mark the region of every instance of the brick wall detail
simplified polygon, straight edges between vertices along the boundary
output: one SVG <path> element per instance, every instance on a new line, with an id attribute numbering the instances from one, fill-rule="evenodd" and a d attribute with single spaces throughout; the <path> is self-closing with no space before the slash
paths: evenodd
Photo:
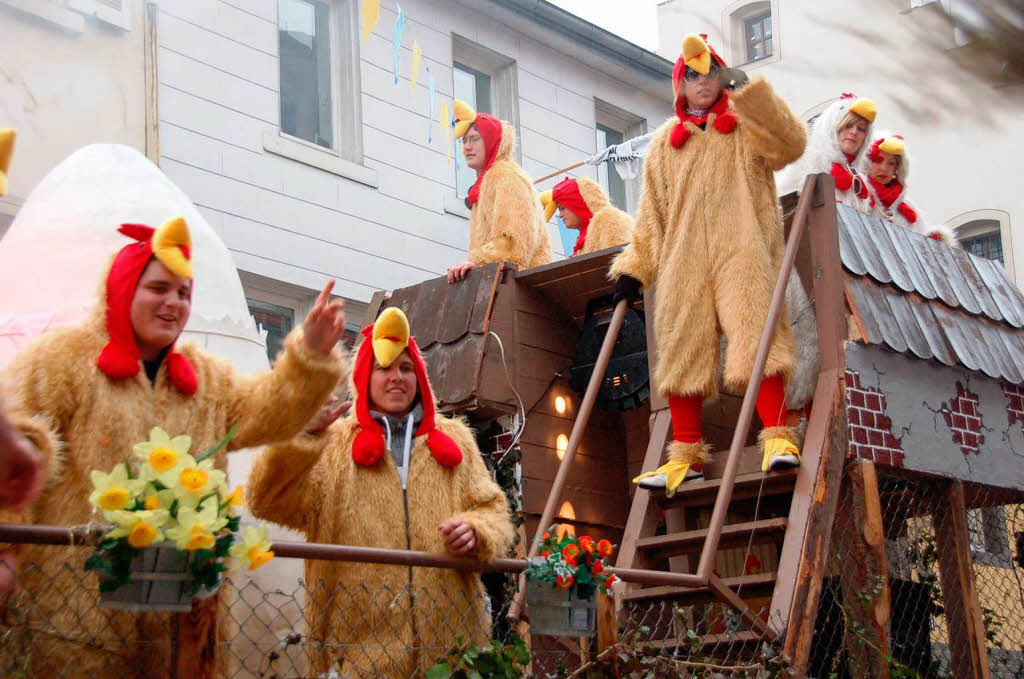
<path id="1" fill-rule="evenodd" d="M 858 371 L 846 370 L 845 375 L 847 399 L 849 450 L 850 455 L 871 460 L 877 464 L 900 468 L 904 467 L 904 455 L 901 438 L 894 435 L 891 430 L 892 422 L 886 414 L 886 398 L 878 389 L 862 385 Z"/>
<path id="2" fill-rule="evenodd" d="M 1024 431 L 1024 387 L 1006 383 L 1002 383 L 1002 389 L 1008 400 L 1007 405 L 1007 411 L 1009 426 L 1019 422 L 1023 433 Z"/>
<path id="3" fill-rule="evenodd" d="M 956 385 L 957 393 L 951 400 L 942 404 L 941 412 L 945 421 L 951 432 L 953 441 L 960 446 L 962 452 L 965 456 L 980 454 L 980 447 L 986 439 L 982 433 L 982 422 L 978 395 L 972 392 L 958 381 Z"/>

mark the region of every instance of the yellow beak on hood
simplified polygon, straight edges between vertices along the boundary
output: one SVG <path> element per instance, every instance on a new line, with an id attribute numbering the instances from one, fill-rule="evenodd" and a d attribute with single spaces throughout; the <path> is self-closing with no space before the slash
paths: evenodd
<path id="1" fill-rule="evenodd" d="M 0 130 L 0 196 L 4 195 L 7 191 L 7 174 L 13 152 L 16 134 L 13 129 L 8 128 L 4 128 Z"/>
<path id="2" fill-rule="evenodd" d="M 389 367 L 408 346 L 411 332 L 408 319 L 402 310 L 396 307 L 388 307 L 375 321 L 372 334 L 372 346 L 377 363 L 384 368 Z"/>
<path id="3" fill-rule="evenodd" d="M 552 190 L 549 190 L 540 194 L 540 200 L 544 208 L 545 222 L 550 221 L 557 209 L 557 205 L 553 199 L 553 194 Z"/>
<path id="4" fill-rule="evenodd" d="M 905 145 L 903 141 L 897 137 L 887 137 L 879 146 L 879 150 L 892 155 L 902 156 L 905 152 Z"/>
<path id="5" fill-rule="evenodd" d="M 853 102 L 849 108 L 850 111 L 859 115 L 867 120 L 868 122 L 873 124 L 877 115 L 877 105 L 871 99 L 861 98 Z"/>
<path id="6" fill-rule="evenodd" d="M 453 105 L 456 123 L 454 128 L 455 138 L 460 139 L 464 136 L 470 126 L 476 120 L 477 114 L 475 110 L 465 102 L 455 99 Z"/>
<path id="7" fill-rule="evenodd" d="M 187 224 L 184 218 L 180 216 L 175 216 L 163 223 L 155 232 L 152 239 L 153 254 L 174 274 L 183 278 L 191 279 L 193 275 L 193 264 L 191 260 L 191 239 Z"/>
<path id="8" fill-rule="evenodd" d="M 711 57 L 710 50 L 705 40 L 695 33 L 689 33 L 684 37 L 682 50 L 683 54 L 684 62 L 686 66 L 701 74 L 706 74 L 710 71 Z"/>

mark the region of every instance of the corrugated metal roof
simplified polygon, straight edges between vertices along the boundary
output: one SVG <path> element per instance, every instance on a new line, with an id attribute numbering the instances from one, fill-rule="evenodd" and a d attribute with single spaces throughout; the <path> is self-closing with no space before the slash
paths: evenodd
<path id="1" fill-rule="evenodd" d="M 848 302 L 868 342 L 952 366 L 957 365 L 1017 384 L 1024 382 L 1024 297 L 997 263 L 945 245 L 898 226 L 839 205 L 841 259 L 846 270 L 845 281 Z"/>

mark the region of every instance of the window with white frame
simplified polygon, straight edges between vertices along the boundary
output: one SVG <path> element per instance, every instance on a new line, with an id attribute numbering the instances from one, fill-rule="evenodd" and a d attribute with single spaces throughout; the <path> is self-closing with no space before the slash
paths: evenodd
<path id="1" fill-rule="evenodd" d="M 958 238 L 963 249 L 969 253 L 1005 264 L 1003 254 L 1000 222 L 994 219 L 977 219 L 957 227 Z"/>
<path id="2" fill-rule="evenodd" d="M 479 112 L 485 112 L 510 123 L 519 131 L 518 86 L 516 64 L 515 60 L 457 35 L 453 35 L 453 90 L 455 98 L 463 100 Z M 477 176 L 461 159 L 456 164 L 456 196 L 464 199 Z M 517 144 L 516 159 L 520 160 L 521 154 Z"/>
<path id="3" fill-rule="evenodd" d="M 485 73 L 455 61 L 453 68 L 454 97 L 467 103 L 477 112 L 492 113 L 491 90 L 491 76 Z M 456 192 L 458 197 L 464 198 L 476 180 L 476 172 L 464 162 L 458 162 L 456 169 Z"/>
<path id="4" fill-rule="evenodd" d="M 744 19 L 744 32 L 746 56 L 746 62 L 752 62 L 766 58 L 772 55 L 772 18 L 770 9 L 748 19 Z"/>
<path id="5" fill-rule="evenodd" d="M 304 143 L 357 163 L 362 162 L 362 143 L 359 89 L 358 22 L 355 0 L 278 0 L 278 21 L 280 90 L 280 133 L 286 139 Z"/>
<path id="6" fill-rule="evenodd" d="M 617 106 L 601 100 L 595 100 L 595 144 L 597 153 L 613 145 L 622 143 L 647 132 L 646 120 Z M 613 205 L 627 212 L 633 212 L 638 202 L 642 183 L 642 176 L 638 162 L 636 176 L 623 176 L 614 163 L 603 163 L 598 166 L 598 181 L 608 194 Z"/>

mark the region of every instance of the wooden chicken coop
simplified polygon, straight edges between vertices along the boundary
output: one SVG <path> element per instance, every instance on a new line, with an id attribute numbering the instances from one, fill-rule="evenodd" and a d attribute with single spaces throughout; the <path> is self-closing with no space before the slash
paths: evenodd
<path id="1" fill-rule="evenodd" d="M 723 393 L 704 407 L 705 437 L 716 452 L 703 480 L 685 483 L 673 498 L 633 487 L 630 478 L 659 464 L 671 426 L 666 402 L 650 389 L 650 368 L 655 364 L 653 304 L 639 303 L 628 313 L 591 418 L 558 499 L 557 523 L 620 544 L 617 566 L 695 575 L 687 586 L 628 586 L 617 599 L 621 619 L 645 607 L 661 606 L 668 618 L 652 643 L 672 647 L 684 629 L 697 632 L 703 644 L 753 650 L 770 641 L 802 672 L 816 673 L 843 652 L 846 664 L 874 665 L 851 634 L 852 618 L 873 651 L 909 657 L 907 633 L 893 617 L 902 583 L 897 553 L 911 528 L 925 521 L 937 547 L 935 586 L 944 605 L 944 641 L 931 625 L 914 649 L 948 647 L 942 670 L 954 677 L 988 676 L 992 638 L 986 638 L 975 575 L 981 567 L 965 517 L 989 507 L 1016 507 L 1024 495 L 1024 298 L 999 265 L 834 204 L 830 178 L 821 175 L 809 180 L 799 205 L 795 194 L 782 200 L 787 230 L 803 218 L 807 234 L 794 243 L 794 272 L 809 295 L 816 321 L 821 364 L 798 469 L 761 474 L 756 422 L 738 445 L 734 470 L 724 464 L 743 408 L 743 394 Z M 497 263 L 476 269 L 460 284 L 437 279 L 373 298 L 370 321 L 387 305 L 403 308 L 422 350 L 441 410 L 466 415 L 478 430 L 482 451 L 500 457 L 526 415 L 519 442 L 524 542 L 535 534 L 612 308 L 608 267 L 616 248 L 525 271 Z M 824 640 L 828 606 L 847 606 L 873 582 L 872 603 L 848 612 L 835 640 Z M 1024 612 L 1011 617 L 1015 640 L 1024 632 Z M 715 503 L 725 498 L 724 511 L 716 517 Z M 717 551 L 703 553 L 711 535 Z"/>

